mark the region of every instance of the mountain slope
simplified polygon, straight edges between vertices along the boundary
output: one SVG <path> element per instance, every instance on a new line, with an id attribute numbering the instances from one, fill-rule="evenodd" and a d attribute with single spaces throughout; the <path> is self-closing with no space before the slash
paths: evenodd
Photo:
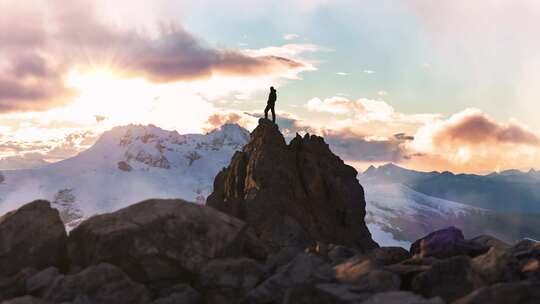
<path id="1" fill-rule="evenodd" d="M 515 170 L 510 170 L 487 175 L 461 174 L 454 174 L 450 172 L 421 172 L 404 169 L 392 164 L 388 164 L 377 168 L 371 167 L 359 177 L 360 181 L 366 183 L 399 183 L 424 194 L 481 208 L 506 213 L 533 214 L 540 214 L 540 176 L 536 171 L 522 172 Z"/>
<path id="2" fill-rule="evenodd" d="M 540 228 L 537 223 L 540 222 L 540 215 L 522 215 L 502 213 L 474 207 L 468 205 L 429 196 L 397 183 L 375 184 L 363 183 L 366 192 L 367 210 L 366 221 L 375 239 L 382 245 L 395 245 L 407 247 L 412 242 L 427 234 L 431 231 L 451 226 L 456 226 L 463 230 L 465 236 L 470 238 L 484 234 L 492 235 L 511 243 L 526 237 L 540 238 Z"/>
<path id="3" fill-rule="evenodd" d="M 104 133 L 94 146 L 72 158 L 36 169 L 9 171 L 3 171 L 4 180 L 0 185 L 0 213 L 3 213 L 33 199 L 42 198 L 49 200 L 60 210 L 64 221 L 70 226 L 76 225 L 82 218 L 98 213 L 109 212 L 147 198 L 179 198 L 204 203 L 206 196 L 212 191 L 212 181 L 216 173 L 228 164 L 233 153 L 245 145 L 249 138 L 249 132 L 237 125 L 228 124 L 205 135 L 195 134 L 181 135 L 174 131 L 166 131 L 154 126 L 130 125 L 116 128 Z"/>

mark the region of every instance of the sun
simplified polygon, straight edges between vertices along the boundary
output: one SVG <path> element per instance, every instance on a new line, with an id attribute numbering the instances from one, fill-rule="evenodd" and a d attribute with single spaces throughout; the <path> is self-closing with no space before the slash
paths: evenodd
<path id="1" fill-rule="evenodd" d="M 77 96 L 74 101 L 70 106 L 70 110 L 75 115 L 86 118 L 98 116 L 103 117 L 111 124 L 115 125 L 136 122 L 145 117 L 152 108 L 152 104 L 158 94 L 158 89 L 156 86 L 142 78 L 134 78 L 126 79 L 121 77 L 112 69 L 104 67 L 81 70 L 75 70 L 70 72 L 66 80 L 66 84 L 77 91 Z"/>

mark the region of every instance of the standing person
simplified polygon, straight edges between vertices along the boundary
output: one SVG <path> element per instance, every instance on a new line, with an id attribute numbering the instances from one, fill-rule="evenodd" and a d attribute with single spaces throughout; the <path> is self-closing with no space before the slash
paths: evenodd
<path id="1" fill-rule="evenodd" d="M 277 96 L 276 91 L 273 86 L 271 87 L 270 88 L 270 93 L 268 98 L 267 105 L 264 111 L 265 117 L 265 119 L 268 119 L 268 111 L 271 110 L 272 116 L 272 122 L 275 123 L 275 118 L 276 120 L 275 113 L 275 103 L 277 99 Z"/>

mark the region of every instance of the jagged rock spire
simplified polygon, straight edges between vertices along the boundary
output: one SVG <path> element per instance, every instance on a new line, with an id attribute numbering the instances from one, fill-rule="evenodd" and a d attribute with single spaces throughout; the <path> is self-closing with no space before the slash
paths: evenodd
<path id="1" fill-rule="evenodd" d="M 317 241 L 347 245 L 362 250 L 366 250 L 377 247 L 364 223 L 365 211 L 364 191 L 356 178 L 357 171 L 344 163 L 341 159 L 332 153 L 322 137 L 307 134 L 303 137 L 298 135 L 287 145 L 283 136 L 276 125 L 265 119 L 261 119 L 257 128 L 252 132 L 250 141 L 241 152 L 236 152 L 231 161 L 230 165 L 219 173 L 214 182 L 214 191 L 207 199 L 208 205 L 245 221 L 252 226 L 261 238 L 268 241 L 276 249 L 287 246 L 305 246 Z"/>

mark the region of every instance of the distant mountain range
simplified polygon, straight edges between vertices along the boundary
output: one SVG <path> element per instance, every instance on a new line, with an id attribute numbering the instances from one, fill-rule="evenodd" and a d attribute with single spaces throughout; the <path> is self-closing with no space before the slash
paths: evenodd
<path id="1" fill-rule="evenodd" d="M 540 215 L 512 214 L 474 207 L 464 204 L 438 198 L 421 193 L 399 183 L 367 183 L 363 183 L 366 194 L 366 222 L 375 240 L 384 245 L 394 245 L 408 247 L 410 242 L 422 237 L 434 230 L 454 226 L 459 227 L 468 239 L 483 234 L 493 235 L 507 242 L 512 243 L 525 237 L 540 238 Z"/>
<path id="2" fill-rule="evenodd" d="M 422 172 L 401 168 L 391 163 L 377 168 L 372 166 L 359 176 L 360 183 L 375 184 L 381 184 L 396 183 L 404 185 L 411 189 L 427 195 L 460 203 L 475 207 L 504 213 L 527 214 L 540 214 L 540 172 L 533 170 L 526 172 L 511 170 L 486 175 L 464 174 L 454 174 L 450 172 Z"/>
<path id="3" fill-rule="evenodd" d="M 207 195 L 212 191 L 213 180 L 218 171 L 228 164 L 233 153 L 243 147 L 249 139 L 249 132 L 237 125 L 227 124 L 207 134 L 190 134 L 182 135 L 174 131 L 167 131 L 154 126 L 133 125 L 118 127 L 104 133 L 92 147 L 76 156 L 56 163 L 25 170 L 11 170 L 3 171 L 0 185 L 0 214 L 16 208 L 29 201 L 40 198 L 50 200 L 53 206 L 59 209 L 63 220 L 70 227 L 77 225 L 81 220 L 94 214 L 108 212 L 148 198 L 180 198 L 204 204 Z"/>
<path id="4" fill-rule="evenodd" d="M 237 125 L 227 124 L 207 134 L 180 134 L 175 131 L 167 131 L 154 126 L 133 125 L 118 127 L 104 133 L 92 147 L 76 156 L 54 164 L 45 164 L 37 168 L 21 170 L 4 170 L 0 176 L 0 215 L 35 199 L 48 199 L 59 211 L 68 228 L 73 228 L 84 219 L 95 214 L 110 212 L 148 198 L 179 198 L 203 204 L 213 188 L 214 177 L 224 167 L 228 165 L 234 153 L 242 148 L 249 140 L 249 132 Z M 523 237 L 540 238 L 540 216 L 515 214 L 527 209 L 531 213 L 540 211 L 536 189 L 540 180 L 540 174 L 534 171 L 528 172 L 511 171 L 483 176 L 433 172 L 426 173 L 403 169 L 394 165 L 388 165 L 377 168 L 373 167 L 358 176 L 366 192 L 367 210 L 366 222 L 375 240 L 382 245 L 397 245 L 407 247 L 411 242 L 434 230 L 452 225 L 462 228 L 468 237 L 484 233 L 493 235 L 510 242 Z M 514 200 L 503 200 L 504 197 L 514 197 Z"/>

